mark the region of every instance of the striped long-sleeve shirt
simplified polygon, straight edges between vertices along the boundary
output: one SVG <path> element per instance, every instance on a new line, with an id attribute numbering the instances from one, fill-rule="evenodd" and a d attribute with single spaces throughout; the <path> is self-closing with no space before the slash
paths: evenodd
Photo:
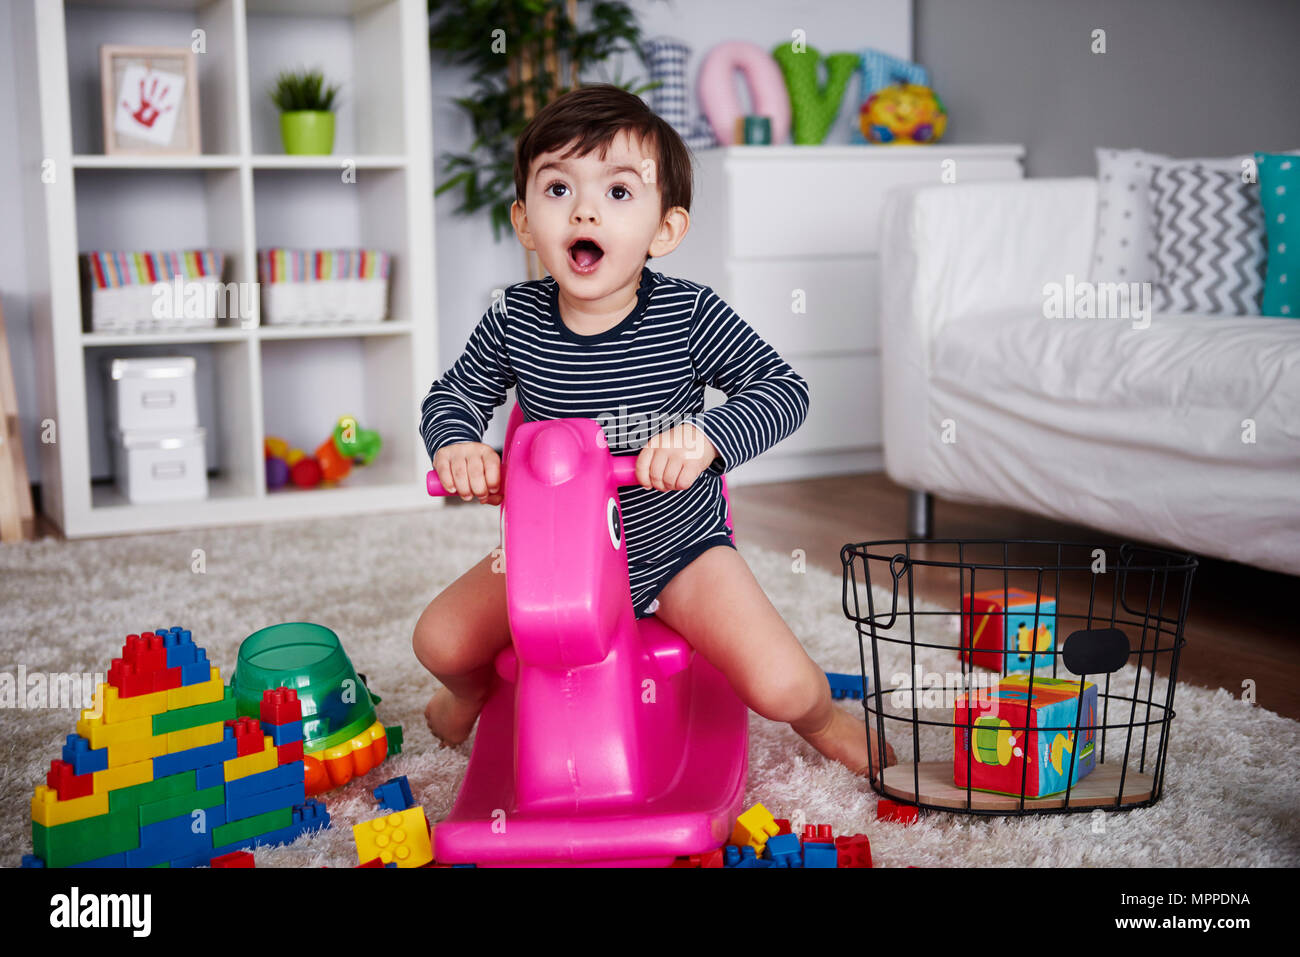
<path id="1" fill-rule="evenodd" d="M 640 487 L 619 490 L 634 598 L 640 581 L 648 587 L 659 570 L 692 547 L 725 532 L 726 508 L 719 476 L 753 458 L 794 432 L 805 420 L 809 403 L 808 383 L 709 287 L 643 269 L 636 305 L 625 319 L 602 333 L 581 336 L 564 325 L 558 309 L 558 285 L 552 277 L 511 285 L 494 301 L 471 334 L 464 353 L 430 389 L 422 404 L 421 431 L 431 459 L 446 444 L 481 440 L 493 414 L 513 386 L 526 422 L 569 417 L 592 418 L 601 424 L 614 454 L 636 454 L 651 436 L 685 422 L 693 423 L 720 453 L 689 489 L 664 492 Z M 728 400 L 705 411 L 704 386 L 722 390 Z"/>

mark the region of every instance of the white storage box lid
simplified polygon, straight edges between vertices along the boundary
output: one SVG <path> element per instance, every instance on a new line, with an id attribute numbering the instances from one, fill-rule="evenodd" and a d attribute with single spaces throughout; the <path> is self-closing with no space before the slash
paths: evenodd
<path id="1" fill-rule="evenodd" d="M 180 378 L 194 375 L 196 364 L 193 356 L 165 356 L 157 357 L 113 358 L 108 362 L 110 377 L 114 380 L 129 378 Z"/>
<path id="2" fill-rule="evenodd" d="M 204 427 L 199 426 L 188 429 L 145 430 L 114 431 L 113 435 L 116 442 L 120 447 L 129 450 L 163 450 L 176 449 L 204 444 L 206 431 Z"/>

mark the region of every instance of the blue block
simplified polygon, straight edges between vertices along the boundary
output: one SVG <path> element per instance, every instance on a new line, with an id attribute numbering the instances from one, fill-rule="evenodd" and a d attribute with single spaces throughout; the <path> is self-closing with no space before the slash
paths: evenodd
<path id="1" fill-rule="evenodd" d="M 31 854 L 24 854 L 22 857 L 21 868 L 33 869 L 42 868 L 46 866 L 43 859 Z"/>
<path id="2" fill-rule="evenodd" d="M 237 757 L 237 748 L 232 727 L 225 727 L 223 741 L 215 744 L 188 749 L 172 754 L 158 756 L 153 759 L 153 773 L 155 779 L 224 762 Z"/>
<path id="3" fill-rule="evenodd" d="M 224 777 L 224 767 L 221 763 L 197 768 L 196 773 L 195 786 L 196 790 L 203 790 L 220 785 L 225 784 Z"/>
<path id="4" fill-rule="evenodd" d="M 780 867 L 802 867 L 800 839 L 794 834 L 781 834 L 768 839 L 765 846 L 764 857 L 775 862 Z"/>
<path id="5" fill-rule="evenodd" d="M 82 868 L 120 868 L 127 867 L 126 858 L 126 853 L 122 852 L 105 857 L 75 864 L 69 865 L 69 867 Z"/>
<path id="6" fill-rule="evenodd" d="M 204 850 L 191 855 L 188 855 L 173 859 L 169 862 L 172 868 L 185 867 L 198 867 L 209 866 L 212 858 L 214 856 L 210 850 Z"/>
<path id="7" fill-rule="evenodd" d="M 189 631 L 181 629 L 179 626 L 175 626 L 163 635 L 167 658 L 166 667 L 171 668 L 194 663 L 196 659 L 197 649 L 193 642 Z"/>
<path id="8" fill-rule="evenodd" d="M 305 765 L 302 760 L 282 765 L 267 771 L 245 776 L 226 783 L 226 795 L 228 800 L 244 798 L 254 794 L 271 791 L 305 781 Z"/>
<path id="9" fill-rule="evenodd" d="M 311 798 L 301 805 L 293 807 L 292 818 L 295 826 L 301 826 L 306 830 L 319 830 L 330 826 L 330 816 L 325 804 L 317 799 Z"/>
<path id="10" fill-rule="evenodd" d="M 724 848 L 724 867 L 733 867 L 737 866 L 740 860 L 740 850 L 739 846 L 727 844 Z"/>
<path id="11" fill-rule="evenodd" d="M 293 743 L 304 740 L 302 721 L 301 719 L 280 725 L 274 725 L 265 721 L 261 722 L 262 734 L 272 736 L 274 746 Z"/>
<path id="12" fill-rule="evenodd" d="M 182 686 L 186 686 L 205 682 L 211 679 L 211 667 L 204 649 L 198 648 L 196 652 L 195 662 L 181 665 Z"/>
<path id="13" fill-rule="evenodd" d="M 452 864 L 452 868 L 475 868 L 478 866 L 473 863 L 460 863 L 456 864 Z"/>
<path id="14" fill-rule="evenodd" d="M 870 677 L 852 674 L 826 672 L 833 699 L 840 699 L 850 697 L 856 700 L 862 700 L 864 684 L 870 694 Z"/>
<path id="15" fill-rule="evenodd" d="M 305 783 L 300 780 L 295 784 L 269 791 L 256 793 L 232 799 L 227 794 L 226 815 L 229 822 L 256 816 L 276 809 L 292 807 L 305 801 Z"/>
<path id="16" fill-rule="evenodd" d="M 61 758 L 72 766 L 74 775 L 80 775 L 106 770 L 108 766 L 107 747 L 92 750 L 87 739 L 75 733 L 67 735 Z"/>
<path id="17" fill-rule="evenodd" d="M 838 855 L 834 844 L 814 843 L 803 844 L 803 867 L 808 868 L 838 868 Z"/>
<path id="18" fill-rule="evenodd" d="M 165 862 L 173 862 L 180 858 L 188 858 L 212 852 L 211 836 L 213 829 L 226 823 L 225 805 L 219 805 L 205 810 L 205 830 L 197 834 L 193 832 L 193 816 L 187 814 L 151 824 L 141 828 L 140 848 L 125 853 L 126 867 L 149 867 Z"/>
<path id="19" fill-rule="evenodd" d="M 413 795 L 406 776 L 399 776 L 391 779 L 373 790 L 373 795 L 384 809 L 395 812 L 401 812 L 413 806 L 414 802 Z"/>

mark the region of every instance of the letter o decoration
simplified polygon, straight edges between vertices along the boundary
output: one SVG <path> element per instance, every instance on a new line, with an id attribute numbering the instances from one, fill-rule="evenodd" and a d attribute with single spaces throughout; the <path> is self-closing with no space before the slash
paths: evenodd
<path id="1" fill-rule="evenodd" d="M 771 117 L 773 145 L 787 142 L 791 120 L 789 96 L 782 73 L 769 53 L 755 44 L 743 41 L 730 41 L 718 45 L 709 51 L 699 70 L 697 89 L 701 110 L 707 118 L 719 143 L 725 145 L 734 145 L 736 119 L 744 115 L 733 81 L 733 75 L 737 70 L 742 74 L 753 104 L 753 114 Z"/>

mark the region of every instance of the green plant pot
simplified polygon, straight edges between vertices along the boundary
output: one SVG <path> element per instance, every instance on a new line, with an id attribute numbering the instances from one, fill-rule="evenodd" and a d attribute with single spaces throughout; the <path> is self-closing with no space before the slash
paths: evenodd
<path id="1" fill-rule="evenodd" d="M 280 118 L 282 138 L 286 154 L 297 155 L 315 155 L 330 154 L 333 148 L 335 117 L 332 111 L 290 111 L 281 113 Z"/>

